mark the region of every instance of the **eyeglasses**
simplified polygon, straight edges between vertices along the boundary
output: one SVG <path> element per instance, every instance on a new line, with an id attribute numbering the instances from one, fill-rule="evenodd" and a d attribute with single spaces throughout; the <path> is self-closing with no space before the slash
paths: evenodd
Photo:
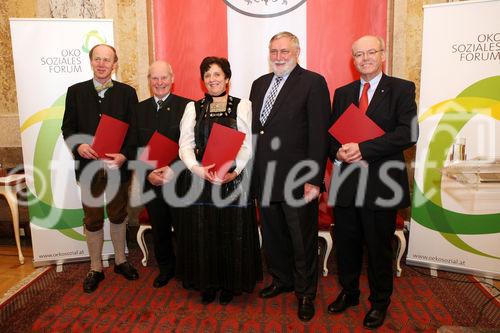
<path id="1" fill-rule="evenodd" d="M 270 51 L 270 55 L 275 57 L 279 55 L 280 54 L 286 57 L 287 56 L 290 54 L 290 50 L 286 49 L 279 50 L 275 49 L 271 49 Z"/>
<path id="2" fill-rule="evenodd" d="M 359 59 L 365 56 L 365 55 L 370 58 L 373 58 L 378 52 L 382 52 L 385 50 L 381 49 L 379 50 L 371 49 L 370 50 L 363 52 L 364 51 L 359 51 L 353 54 L 353 55 L 355 59 Z"/>

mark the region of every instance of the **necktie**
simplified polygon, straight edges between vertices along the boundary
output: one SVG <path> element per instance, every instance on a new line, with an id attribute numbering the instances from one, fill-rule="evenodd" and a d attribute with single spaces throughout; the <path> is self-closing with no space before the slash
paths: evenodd
<path id="1" fill-rule="evenodd" d="M 264 125 L 269 115 L 274 103 L 277 96 L 277 94 L 278 88 L 280 83 L 283 78 L 281 77 L 276 77 L 274 82 L 271 88 L 268 96 L 264 104 L 264 106 L 262 110 L 261 109 L 260 120 L 261 124 Z"/>
<path id="2" fill-rule="evenodd" d="M 158 110 L 161 109 L 163 106 L 164 102 L 165 101 L 160 99 L 157 101 L 158 107 L 157 111 Z"/>
<path id="3" fill-rule="evenodd" d="M 109 88 L 113 87 L 113 84 L 111 80 L 106 83 L 102 85 L 95 87 L 95 91 L 96 89 L 97 93 L 99 93 L 104 90 Z"/>
<path id="4" fill-rule="evenodd" d="M 370 87 L 370 82 L 369 84 L 368 82 L 364 84 L 363 89 L 359 102 L 359 109 L 362 113 L 366 113 L 366 111 L 368 107 L 369 102 L 368 101 L 368 90 Z"/>

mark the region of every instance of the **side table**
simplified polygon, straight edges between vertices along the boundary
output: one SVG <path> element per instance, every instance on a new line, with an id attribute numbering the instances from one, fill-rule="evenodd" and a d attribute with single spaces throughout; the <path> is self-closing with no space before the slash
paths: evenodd
<path id="1" fill-rule="evenodd" d="M 20 263 L 24 265 L 24 257 L 22 253 L 20 243 L 19 220 L 18 202 L 17 197 L 17 193 L 26 187 L 25 178 L 25 174 L 14 174 L 4 177 L 0 177 L 0 195 L 4 195 L 6 199 L 10 208 L 13 220 L 13 225 L 17 249 L 18 249 L 18 255 Z"/>

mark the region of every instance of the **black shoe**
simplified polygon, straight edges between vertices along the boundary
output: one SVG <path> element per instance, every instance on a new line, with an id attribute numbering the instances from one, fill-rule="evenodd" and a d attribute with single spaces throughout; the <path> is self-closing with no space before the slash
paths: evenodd
<path id="1" fill-rule="evenodd" d="M 83 283 L 83 288 L 84 292 L 89 293 L 91 293 L 96 290 L 98 286 L 100 281 L 104 280 L 105 277 L 103 272 L 96 271 L 92 270 L 90 270 L 86 276 Z"/>
<path id="2" fill-rule="evenodd" d="M 114 266 L 114 272 L 123 275 L 126 279 L 131 280 L 135 280 L 139 278 L 138 272 L 137 271 L 131 264 L 127 262 L 123 262 L 123 263 Z"/>
<path id="3" fill-rule="evenodd" d="M 233 292 L 227 290 L 223 290 L 220 292 L 219 299 L 219 303 L 222 305 L 226 305 L 230 303 L 232 301 L 233 297 Z"/>
<path id="4" fill-rule="evenodd" d="M 173 276 L 173 274 L 169 273 L 161 273 L 154 279 L 153 286 L 155 288 L 160 288 L 168 284 L 168 283 Z"/>
<path id="5" fill-rule="evenodd" d="M 206 305 L 211 303 L 215 300 L 216 296 L 216 291 L 213 289 L 208 289 L 210 290 L 203 291 L 201 294 L 202 298 L 201 299 L 202 304 Z"/>
<path id="6" fill-rule="evenodd" d="M 276 284 L 272 284 L 260 290 L 259 295 L 262 298 L 271 298 L 277 296 L 282 293 L 289 292 L 293 291 L 293 288 L 289 287 L 282 287 L 276 285 Z"/>
<path id="7" fill-rule="evenodd" d="M 364 319 L 363 324 L 364 328 L 369 329 L 375 329 L 381 326 L 384 322 L 386 315 L 386 310 L 374 309 L 372 308 L 366 315 Z"/>
<path id="8" fill-rule="evenodd" d="M 328 305 L 328 313 L 332 314 L 335 313 L 340 313 L 347 309 L 348 307 L 358 305 L 359 303 L 359 297 L 354 297 L 350 296 L 343 292 L 341 292 L 338 296 L 335 301 Z"/>
<path id="9" fill-rule="evenodd" d="M 313 317 L 315 313 L 315 311 L 314 304 L 312 299 L 307 297 L 299 297 L 298 302 L 299 300 L 298 307 L 298 318 L 302 321 L 310 321 Z"/>

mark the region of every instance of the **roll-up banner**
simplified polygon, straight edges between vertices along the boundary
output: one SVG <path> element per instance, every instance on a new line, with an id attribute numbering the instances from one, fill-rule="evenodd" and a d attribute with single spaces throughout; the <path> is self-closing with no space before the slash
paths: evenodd
<path id="1" fill-rule="evenodd" d="M 420 98 L 418 119 L 420 130 L 416 156 L 414 196 L 407 263 L 420 266 L 499 278 L 500 274 L 500 19 L 500 1 L 466 1 L 424 7 L 424 19 Z"/>
<path id="2" fill-rule="evenodd" d="M 34 262 L 35 266 L 72 261 L 88 260 L 88 252 L 82 225 L 83 210 L 81 205 L 80 190 L 76 183 L 74 171 L 74 161 L 61 135 L 61 125 L 64 112 L 66 91 L 69 86 L 92 77 L 89 59 L 89 51 L 95 44 L 102 43 L 113 45 L 113 20 L 65 19 L 12 19 L 10 25 L 19 114 L 24 166 L 27 182 L 28 193 L 25 202 L 29 208 Z M 106 222 L 103 258 L 109 258 L 113 253 L 108 227 Z"/>

